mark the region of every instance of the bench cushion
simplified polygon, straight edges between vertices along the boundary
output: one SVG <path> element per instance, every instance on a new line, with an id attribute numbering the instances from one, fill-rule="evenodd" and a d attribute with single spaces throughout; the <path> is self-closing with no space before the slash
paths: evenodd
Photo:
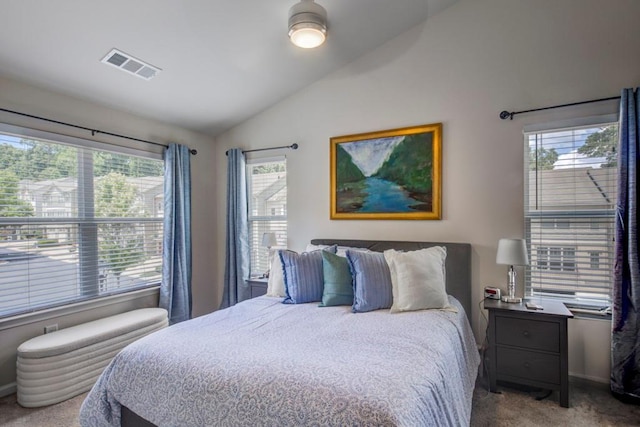
<path id="1" fill-rule="evenodd" d="M 105 341 L 111 338 L 126 334 L 132 331 L 158 324 L 167 324 L 167 310 L 160 308 L 144 308 L 85 323 L 33 338 L 25 342 L 18 347 L 18 354 L 23 358 L 41 358 L 65 354 L 77 349 L 89 346 L 96 343 Z"/>

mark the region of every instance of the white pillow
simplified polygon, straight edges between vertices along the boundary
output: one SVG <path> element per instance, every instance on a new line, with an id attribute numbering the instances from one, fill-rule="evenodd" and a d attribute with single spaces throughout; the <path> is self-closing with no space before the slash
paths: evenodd
<path id="1" fill-rule="evenodd" d="M 457 312 L 457 309 L 449 304 L 445 283 L 445 270 L 446 248 L 437 246 L 430 248 L 407 252 L 401 252 L 394 250 L 384 251 L 385 259 L 389 266 L 392 285 L 393 302 L 390 311 L 395 312 L 429 309 L 444 309 Z"/>
<path id="2" fill-rule="evenodd" d="M 286 297 L 283 268 L 282 263 L 280 259 L 279 250 L 274 250 L 269 275 L 266 295 L 274 297 Z"/>

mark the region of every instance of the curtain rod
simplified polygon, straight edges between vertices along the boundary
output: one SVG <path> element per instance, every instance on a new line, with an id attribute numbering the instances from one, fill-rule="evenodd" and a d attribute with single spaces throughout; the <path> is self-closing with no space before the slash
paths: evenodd
<path id="1" fill-rule="evenodd" d="M 0 108 L 0 111 L 6 112 L 52 123 L 66 126 L 91 132 L 92 136 L 95 136 L 95 134 L 102 134 L 111 136 L 145 143 L 158 146 L 167 147 L 167 145 L 165 144 L 155 142 L 136 138 L 114 133 L 89 128 L 73 124 L 55 120 L 11 110 Z M 197 150 L 193 149 L 189 149 L 189 152 L 193 155 L 197 155 Z"/>
<path id="2" fill-rule="evenodd" d="M 499 117 L 504 120 L 508 118 L 512 120 L 514 115 L 545 110 L 585 104 L 605 101 L 614 100 L 618 100 L 622 98 L 618 95 L 617 97 L 613 97 L 597 99 L 579 102 L 565 104 L 553 106 L 534 109 L 526 110 L 515 112 L 509 112 L 505 110 L 499 113 Z"/>
<path id="3" fill-rule="evenodd" d="M 249 150 L 244 150 L 242 151 L 243 155 L 245 153 L 254 152 L 271 150 L 287 148 L 295 150 L 300 146 L 296 143 L 293 144 L 289 146 L 282 146 L 274 147 L 264 148 Z M 225 155 L 228 155 L 229 150 L 225 151 Z"/>

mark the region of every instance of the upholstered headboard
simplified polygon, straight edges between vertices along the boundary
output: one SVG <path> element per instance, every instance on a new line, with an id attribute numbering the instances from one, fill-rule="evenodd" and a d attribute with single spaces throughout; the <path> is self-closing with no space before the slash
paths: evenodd
<path id="1" fill-rule="evenodd" d="M 427 248 L 435 246 L 442 246 L 447 248 L 447 254 L 445 266 L 446 270 L 446 281 L 447 293 L 455 297 L 462 305 L 469 319 L 471 318 L 471 245 L 467 243 L 418 242 L 396 241 L 358 240 L 332 239 L 321 238 L 311 240 L 311 243 L 317 245 L 327 245 L 336 244 L 340 246 L 344 246 L 366 248 L 373 251 L 382 252 L 385 250 L 390 249 L 409 251 Z"/>

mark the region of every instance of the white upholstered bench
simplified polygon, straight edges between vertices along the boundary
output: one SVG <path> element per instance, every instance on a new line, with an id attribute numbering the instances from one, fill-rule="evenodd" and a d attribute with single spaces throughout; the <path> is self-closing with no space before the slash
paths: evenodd
<path id="1" fill-rule="evenodd" d="M 39 407 L 60 402 L 89 390 L 107 365 L 120 350 L 130 343 L 146 335 L 168 326 L 167 310 L 160 308 L 144 308 L 116 315 L 67 328 L 30 339 L 19 346 L 17 361 L 17 400 L 22 407 Z"/>

